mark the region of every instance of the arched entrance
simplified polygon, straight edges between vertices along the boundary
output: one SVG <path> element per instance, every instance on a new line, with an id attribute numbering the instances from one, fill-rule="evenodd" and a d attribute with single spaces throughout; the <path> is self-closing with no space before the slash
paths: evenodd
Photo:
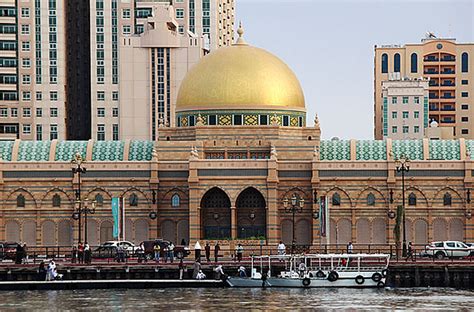
<path id="1" fill-rule="evenodd" d="M 215 187 L 208 191 L 203 197 L 201 201 L 201 215 L 202 237 L 204 239 L 223 239 L 231 237 L 231 213 L 230 209 L 231 205 L 230 200 L 226 193 L 219 188 Z"/>
<path id="2" fill-rule="evenodd" d="M 254 188 L 250 187 L 241 192 L 236 201 L 237 217 L 237 234 L 238 238 L 243 239 L 261 237 L 266 237 L 266 203 L 264 198 L 260 192 Z"/>

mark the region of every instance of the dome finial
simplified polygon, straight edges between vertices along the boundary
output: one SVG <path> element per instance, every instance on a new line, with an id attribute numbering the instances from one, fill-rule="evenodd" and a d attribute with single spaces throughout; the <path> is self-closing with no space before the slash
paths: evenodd
<path id="1" fill-rule="evenodd" d="M 239 27 L 237 31 L 237 33 L 239 36 L 239 37 L 236 42 L 235 45 L 247 45 L 247 44 L 243 38 L 244 30 L 242 26 L 242 22 L 240 20 L 239 25 Z"/>

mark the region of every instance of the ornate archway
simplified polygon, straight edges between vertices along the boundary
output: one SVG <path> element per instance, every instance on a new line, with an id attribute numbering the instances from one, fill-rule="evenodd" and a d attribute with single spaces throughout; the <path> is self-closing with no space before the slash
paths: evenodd
<path id="1" fill-rule="evenodd" d="M 238 238 L 243 239 L 254 237 L 266 237 L 266 203 L 264 198 L 260 192 L 254 188 L 250 187 L 241 192 L 238 197 L 236 202 L 237 216 L 237 234 Z"/>
<path id="2" fill-rule="evenodd" d="M 216 187 L 206 192 L 201 201 L 201 215 L 202 235 L 203 239 L 223 239 L 231 237 L 231 213 L 230 209 L 231 205 L 230 199 L 224 191 Z"/>

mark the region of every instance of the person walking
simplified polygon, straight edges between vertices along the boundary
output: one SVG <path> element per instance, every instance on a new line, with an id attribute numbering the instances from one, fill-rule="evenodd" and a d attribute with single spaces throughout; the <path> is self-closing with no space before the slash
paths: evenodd
<path id="1" fill-rule="evenodd" d="M 210 256 L 211 250 L 209 242 L 206 242 L 205 250 L 205 254 L 207 262 L 210 262 Z"/>
<path id="2" fill-rule="evenodd" d="M 411 240 L 408 244 L 407 250 L 407 254 L 406 261 L 408 261 L 409 257 L 413 262 L 414 260 L 413 252 L 414 254 L 413 248 Z"/>
<path id="3" fill-rule="evenodd" d="M 86 264 L 91 264 L 91 260 L 92 256 L 91 253 L 91 249 L 87 241 L 84 246 L 84 259 Z"/>
<path id="4" fill-rule="evenodd" d="M 281 240 L 278 245 L 277 250 L 279 256 L 283 256 L 286 254 L 286 247 L 285 245 Z M 280 262 L 284 260 L 284 259 L 285 258 L 281 257 L 279 259 Z"/>
<path id="5" fill-rule="evenodd" d="M 74 245 L 73 244 L 71 255 L 71 263 L 76 263 L 77 257 L 77 252 L 78 254 L 77 247 Z"/>
<path id="6" fill-rule="evenodd" d="M 242 245 L 239 243 L 236 249 L 236 254 L 238 262 L 240 262 L 242 259 L 244 249 Z"/>
<path id="7" fill-rule="evenodd" d="M 215 263 L 219 262 L 218 261 L 219 254 L 220 248 L 220 246 L 218 242 L 216 242 L 214 249 L 214 253 Z"/>
<path id="8" fill-rule="evenodd" d="M 78 263 L 84 263 L 84 246 L 81 241 L 80 243 L 79 241 L 78 248 Z"/>
<path id="9" fill-rule="evenodd" d="M 174 261 L 174 249 L 175 247 L 173 243 L 171 241 L 170 244 L 168 247 L 168 257 L 170 258 L 170 262 L 173 263 Z"/>
<path id="10" fill-rule="evenodd" d="M 199 242 L 200 241 L 196 241 L 194 248 L 195 252 L 195 260 L 200 262 L 201 261 L 200 257 L 201 259 L 201 246 Z"/>
<path id="11" fill-rule="evenodd" d="M 352 242 L 349 242 L 347 246 L 347 252 L 348 254 L 352 254 L 353 252 L 353 246 Z"/>
<path id="12" fill-rule="evenodd" d="M 22 244 L 17 244 L 16 248 L 15 259 L 15 264 L 21 264 L 22 262 L 23 253 L 23 249 L 21 245 Z"/>
<path id="13" fill-rule="evenodd" d="M 154 251 L 154 257 L 156 262 L 159 262 L 160 260 L 160 254 L 161 248 L 159 244 L 157 243 L 156 242 L 153 249 Z"/>
<path id="14" fill-rule="evenodd" d="M 185 268 L 185 266 L 182 258 L 181 258 L 178 266 L 179 270 L 179 279 L 181 280 L 183 279 L 183 275 Z"/>
<path id="15" fill-rule="evenodd" d="M 200 262 L 196 259 L 194 264 L 193 265 L 193 274 L 192 278 L 195 279 L 197 278 L 197 276 L 201 270 L 201 266 Z"/>
<path id="16" fill-rule="evenodd" d="M 26 243 L 24 243 L 22 249 L 23 249 L 22 258 L 22 263 L 27 264 L 28 262 L 28 258 L 27 247 Z"/>

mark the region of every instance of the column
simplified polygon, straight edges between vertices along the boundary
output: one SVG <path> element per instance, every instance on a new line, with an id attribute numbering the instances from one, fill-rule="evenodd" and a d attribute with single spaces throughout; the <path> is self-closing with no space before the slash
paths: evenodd
<path id="1" fill-rule="evenodd" d="M 230 206 L 231 214 L 231 236 L 233 240 L 237 239 L 237 212 L 236 207 L 232 206 L 231 208 Z"/>

